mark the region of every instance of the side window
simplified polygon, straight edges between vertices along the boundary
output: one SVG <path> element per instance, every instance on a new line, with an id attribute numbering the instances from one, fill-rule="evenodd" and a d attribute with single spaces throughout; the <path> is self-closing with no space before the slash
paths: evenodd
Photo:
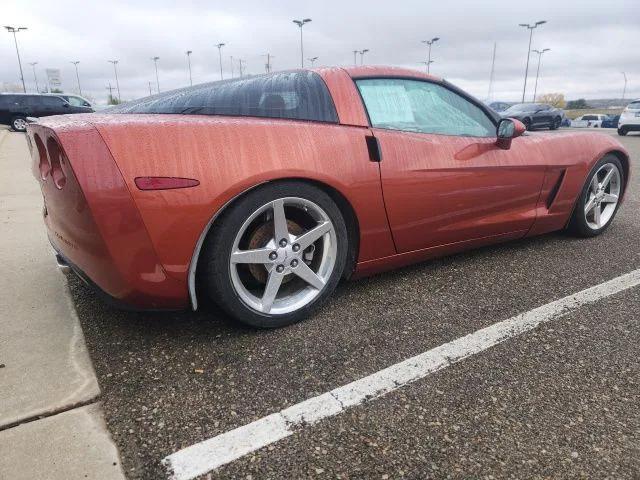
<path id="1" fill-rule="evenodd" d="M 44 96 L 40 98 L 40 102 L 42 106 L 49 107 L 62 107 L 65 103 L 65 101 L 58 97 L 50 96 Z"/>
<path id="2" fill-rule="evenodd" d="M 374 127 L 416 132 L 458 136 L 491 137 L 495 136 L 495 126 L 491 119 L 478 107 L 459 95 L 438 84 L 424 81 L 401 79 L 364 79 L 355 81 L 361 94 L 371 122 Z"/>
<path id="3" fill-rule="evenodd" d="M 70 105 L 79 107 L 86 106 L 90 106 L 87 102 L 80 98 L 78 97 L 71 96 L 67 97 L 67 100 Z"/>

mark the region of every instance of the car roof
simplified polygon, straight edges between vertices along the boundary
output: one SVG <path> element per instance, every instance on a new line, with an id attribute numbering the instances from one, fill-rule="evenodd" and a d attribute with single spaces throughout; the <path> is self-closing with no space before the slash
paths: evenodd
<path id="1" fill-rule="evenodd" d="M 323 67 L 308 69 L 317 73 L 329 71 L 345 71 L 353 78 L 382 77 L 397 77 L 423 79 L 439 82 L 444 80 L 440 77 L 428 74 L 412 69 L 400 67 L 373 65 L 365 66 L 331 67 Z"/>

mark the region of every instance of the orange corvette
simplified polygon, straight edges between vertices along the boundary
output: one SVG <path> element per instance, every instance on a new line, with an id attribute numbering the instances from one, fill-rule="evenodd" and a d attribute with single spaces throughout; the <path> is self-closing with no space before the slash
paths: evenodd
<path id="1" fill-rule="evenodd" d="M 623 197 L 630 169 L 628 152 L 609 135 L 579 133 L 529 134 L 518 120 L 500 118 L 483 104 L 442 79 L 409 70 L 383 67 L 361 67 L 288 71 L 198 85 L 126 103 L 99 114 L 48 117 L 28 126 L 34 174 L 40 183 L 44 199 L 44 220 L 60 265 L 71 269 L 111 300 L 138 309 L 196 309 L 205 299 L 216 303 L 237 320 L 258 327 L 277 327 L 304 319 L 332 293 L 341 278 L 357 277 L 479 246 L 565 229 L 585 237 L 600 234 L 611 223 Z"/>

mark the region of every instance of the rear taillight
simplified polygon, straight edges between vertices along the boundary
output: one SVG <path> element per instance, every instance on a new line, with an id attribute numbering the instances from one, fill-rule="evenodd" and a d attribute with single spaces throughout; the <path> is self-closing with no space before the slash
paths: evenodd
<path id="1" fill-rule="evenodd" d="M 175 177 L 135 177 L 135 185 L 141 190 L 161 190 L 187 188 L 198 186 L 200 182 L 198 180 L 194 179 Z"/>

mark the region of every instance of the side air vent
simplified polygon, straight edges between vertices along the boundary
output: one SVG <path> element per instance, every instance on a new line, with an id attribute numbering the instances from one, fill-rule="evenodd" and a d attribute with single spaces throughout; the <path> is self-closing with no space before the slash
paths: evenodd
<path id="1" fill-rule="evenodd" d="M 565 176 L 567 170 L 562 170 L 558 178 L 549 193 L 546 203 L 546 209 L 550 209 L 557 196 Z"/>

